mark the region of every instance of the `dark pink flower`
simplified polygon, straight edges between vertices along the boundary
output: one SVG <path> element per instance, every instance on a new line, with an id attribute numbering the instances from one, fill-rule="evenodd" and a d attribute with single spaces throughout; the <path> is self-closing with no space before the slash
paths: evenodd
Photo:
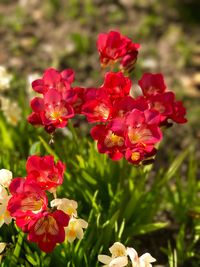
<path id="1" fill-rule="evenodd" d="M 48 90 L 53 89 L 55 89 L 61 93 L 64 94 L 69 90 L 71 89 L 71 84 L 74 80 L 74 75 L 75 77 L 74 71 L 71 69 L 67 69 L 61 72 L 60 72 L 53 68 L 50 68 L 45 71 L 43 76 L 42 79 L 40 79 L 33 81 L 32 85 L 33 89 L 34 90 L 39 93 L 44 94 L 48 92 Z"/>
<path id="2" fill-rule="evenodd" d="M 111 72 L 107 72 L 109 73 L 106 73 L 104 82 L 101 88 L 103 88 L 109 97 L 112 102 L 119 99 L 123 99 L 124 97 L 129 95 L 130 89 L 132 84 L 131 80 L 123 75 L 122 72 L 116 72 L 118 73 Z"/>
<path id="3" fill-rule="evenodd" d="M 45 193 L 40 187 L 40 186 L 33 181 L 28 181 L 27 179 L 21 178 L 16 178 L 14 179 L 13 179 L 9 187 L 10 191 L 12 195 L 8 203 L 8 209 L 12 217 L 14 217 L 16 220 L 17 225 L 23 229 L 25 231 L 27 231 L 27 226 L 32 219 L 39 213 L 47 209 L 48 201 L 47 197 Z"/>
<path id="4" fill-rule="evenodd" d="M 41 212 L 29 225 L 28 240 L 37 243 L 41 250 L 47 253 L 51 252 L 55 247 L 57 243 L 62 243 L 65 239 L 65 233 L 64 228 L 68 225 L 70 217 L 67 214 L 60 210 L 51 213 L 49 212 Z"/>
<path id="5" fill-rule="evenodd" d="M 91 130 L 91 134 L 94 140 L 97 140 L 97 144 L 98 150 L 100 153 L 104 153 L 108 154 L 110 158 L 114 160 L 118 160 L 122 158 L 123 156 L 123 149 L 125 149 L 125 128 L 124 121 L 121 119 L 114 119 L 116 120 L 111 120 L 113 121 L 107 125 L 109 126 L 102 125 L 98 125 L 94 126 Z"/>
<path id="6" fill-rule="evenodd" d="M 46 156 L 42 157 L 38 156 L 34 155 L 36 156 L 30 156 L 27 161 L 26 165 L 27 175 L 27 180 L 29 181 L 33 181 L 39 185 L 43 190 L 49 190 L 56 189 L 57 186 L 61 185 L 63 181 L 63 177 L 65 169 L 65 165 L 60 161 L 56 162 L 55 164 L 53 156 Z"/>
<path id="7" fill-rule="evenodd" d="M 138 83 L 142 90 L 144 95 L 148 97 L 149 96 L 153 95 L 157 93 L 162 93 L 165 91 L 166 87 L 164 80 L 163 75 L 159 73 L 158 74 L 146 73 L 142 75 L 142 77 L 138 82 Z"/>
<path id="8" fill-rule="evenodd" d="M 114 63 L 123 57 L 129 54 L 133 54 L 136 53 L 137 55 L 137 52 L 140 46 L 139 44 L 134 44 L 130 39 L 125 36 L 121 35 L 121 33 L 117 31 L 111 31 L 107 33 L 102 33 L 98 35 L 97 46 L 99 52 L 101 65 L 104 67 L 112 63 Z M 126 60 L 126 62 L 136 61 L 137 56 L 133 59 L 132 55 L 132 60 Z M 124 59 L 122 64 L 124 65 L 122 66 L 127 66 Z"/>
<path id="9" fill-rule="evenodd" d="M 52 132 L 57 128 L 62 128 L 66 126 L 69 118 L 71 118 L 74 116 L 74 112 L 73 107 L 64 100 L 63 100 L 61 95 L 57 90 L 53 89 L 49 89 L 47 93 L 44 96 L 44 98 L 35 97 L 31 102 L 31 106 L 33 110 L 33 112 L 28 118 L 28 120 L 31 124 L 36 125 L 40 125 L 40 124 L 44 126 L 47 132 Z"/>

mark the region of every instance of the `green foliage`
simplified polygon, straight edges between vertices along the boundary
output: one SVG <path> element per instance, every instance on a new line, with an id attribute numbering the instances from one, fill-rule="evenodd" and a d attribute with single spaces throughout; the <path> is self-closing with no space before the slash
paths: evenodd
<path id="1" fill-rule="evenodd" d="M 102 155 L 97 152 L 96 146 L 89 136 L 74 128 L 69 124 L 69 133 L 66 137 L 60 130 L 56 133 L 53 144 L 49 145 L 50 137 L 39 129 L 31 129 L 23 120 L 18 128 L 11 127 L 1 118 L 0 123 L 2 130 L 0 134 L 3 141 L 0 159 L 1 165 L 14 171 L 15 176 L 24 175 L 25 168 L 26 153 L 39 155 L 52 154 L 56 160 L 61 159 L 67 166 L 64 183 L 58 190 L 58 197 L 64 197 L 75 199 L 79 204 L 78 215 L 89 222 L 89 226 L 82 241 L 75 241 L 72 245 L 66 242 L 58 246 L 52 254 L 41 253 L 37 246 L 26 241 L 26 237 L 16 230 L 16 238 L 12 238 L 13 232 L 8 232 L 4 241 L 10 243 L 4 255 L 3 266 L 12 266 L 17 262 L 24 266 L 80 266 L 99 266 L 97 259 L 98 253 L 108 253 L 108 247 L 116 241 L 120 241 L 127 245 L 140 248 L 141 252 L 146 249 L 144 244 L 140 245 L 138 241 L 142 236 L 151 235 L 153 239 L 159 229 L 167 229 L 171 232 L 174 227 L 178 227 L 174 246 L 169 242 L 168 250 L 162 246 L 162 250 L 168 253 L 170 266 L 177 266 L 177 260 L 182 264 L 192 258 L 197 259 L 196 247 L 199 241 L 200 229 L 198 220 L 193 220 L 192 214 L 199 214 L 200 207 L 197 195 L 199 191 L 199 183 L 197 187 L 197 165 L 193 146 L 179 154 L 167 169 L 161 168 L 156 170 L 152 166 L 136 167 L 129 164 L 124 160 L 117 162 L 111 161 L 106 155 Z M 174 220 L 165 220 L 162 216 L 167 211 Z M 150 251 L 153 255 L 162 253 L 159 247 L 156 252 Z M 13 159 L 9 157 L 16 153 L 18 147 L 22 147 Z M 23 135 L 23 140 L 21 136 L 25 129 L 29 134 Z M 185 172 L 182 171 L 182 166 L 185 166 Z"/>

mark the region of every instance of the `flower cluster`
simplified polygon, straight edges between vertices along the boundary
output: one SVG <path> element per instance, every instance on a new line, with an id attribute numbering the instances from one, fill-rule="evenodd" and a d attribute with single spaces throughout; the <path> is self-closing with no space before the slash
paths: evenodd
<path id="1" fill-rule="evenodd" d="M 134 43 L 128 38 L 115 31 L 111 31 L 108 33 L 101 33 L 98 38 L 97 44 L 101 65 L 109 67 L 117 62 L 119 63 L 119 70 L 115 72 L 108 71 L 105 75 L 103 84 L 98 88 L 86 88 L 78 87 L 72 88 L 71 84 L 74 79 L 74 72 L 69 69 L 60 73 L 52 68 L 45 71 L 43 78 L 35 81 L 32 84 L 34 90 L 39 93 L 43 94 L 43 98 L 36 97 L 31 101 L 31 105 L 33 112 L 28 119 L 30 123 L 43 125 L 47 132 L 51 133 L 57 128 L 66 126 L 67 120 L 76 114 L 80 114 L 85 115 L 89 123 L 93 123 L 97 124 L 91 130 L 91 135 L 93 139 L 97 141 L 97 145 L 99 153 L 106 153 L 112 160 L 119 160 L 123 157 L 131 163 L 137 165 L 146 161 L 153 160 L 157 150 L 157 145 L 162 139 L 162 134 L 161 127 L 171 125 L 171 122 L 184 123 L 187 121 L 185 117 L 186 111 L 181 101 L 177 101 L 173 92 L 168 90 L 162 74 L 145 73 L 138 82 L 141 89 L 142 94 L 134 98 L 131 93 L 132 81 L 125 74 L 129 74 L 135 64 L 140 45 Z"/>
<path id="2" fill-rule="evenodd" d="M 139 257 L 138 256 L 137 251 L 133 248 L 128 247 L 126 248 L 123 244 L 119 242 L 115 242 L 109 249 L 111 254 L 111 256 L 103 255 L 98 255 L 98 260 L 105 265 L 102 266 L 113 267 L 122 267 L 126 266 L 139 267 L 152 267 L 151 263 L 156 261 L 156 259 L 152 257 L 149 253 L 146 253 Z"/>
<path id="3" fill-rule="evenodd" d="M 27 161 L 26 166 L 26 170 L 27 174 L 25 178 L 19 177 L 12 179 L 12 180 L 9 186 L 10 196 L 0 193 L 4 198 L 3 203 L 7 202 L 4 206 L 11 217 L 16 220 L 16 224 L 26 233 L 28 233 L 28 240 L 37 243 L 41 250 L 45 252 L 50 252 L 53 250 L 57 243 L 62 243 L 68 235 L 68 228 L 73 216 L 77 217 L 77 203 L 74 201 L 66 199 L 63 200 L 55 199 L 51 202 L 51 208 L 48 207 L 48 197 L 47 192 L 53 193 L 56 197 L 56 190 L 58 186 L 62 184 L 65 166 L 60 160 L 55 164 L 53 156 L 46 156 L 42 157 L 38 156 L 30 156 Z M 83 230 L 82 235 L 74 233 L 74 240 L 77 235 L 79 239 L 83 237 Z M 82 224 L 79 224 L 79 229 L 77 232 L 82 230 Z M 5 184 L 5 172 L 2 180 Z M 84 228 L 88 227 L 85 221 Z M 82 220 L 76 218 L 77 221 Z"/>

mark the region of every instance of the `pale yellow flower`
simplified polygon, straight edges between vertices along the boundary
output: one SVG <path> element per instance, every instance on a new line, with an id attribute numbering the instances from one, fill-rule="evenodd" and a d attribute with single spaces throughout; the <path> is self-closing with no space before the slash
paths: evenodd
<path id="1" fill-rule="evenodd" d="M 50 207 L 55 207 L 59 210 L 61 210 L 70 216 L 75 216 L 75 217 L 77 216 L 77 212 L 78 204 L 76 201 L 65 198 L 61 198 L 63 199 L 56 199 L 52 200 L 50 204 L 52 206 Z"/>
<path id="2" fill-rule="evenodd" d="M 128 247 L 127 249 L 127 253 L 130 258 L 132 266 L 133 267 L 152 267 L 152 264 L 151 263 L 156 261 L 156 259 L 152 257 L 149 253 L 146 253 L 139 257 L 138 256 L 138 255 L 135 249 L 131 248 Z"/>
<path id="3" fill-rule="evenodd" d="M 152 264 L 150 264 L 156 261 L 156 259 L 152 257 L 149 253 L 147 253 L 143 254 L 143 255 L 139 257 L 139 267 L 152 267 Z"/>
<path id="4" fill-rule="evenodd" d="M 123 244 L 119 242 L 115 242 L 109 249 L 111 253 L 111 256 L 103 255 L 98 255 L 98 260 L 105 265 L 102 266 L 107 267 L 121 267 L 125 266 L 140 267 L 152 267 L 151 263 L 157 261 L 148 253 L 146 253 L 139 257 L 137 251 L 133 248 L 128 247 L 126 248 Z"/>
<path id="5" fill-rule="evenodd" d="M 5 117 L 8 122 L 9 123 L 14 126 L 16 126 L 21 118 L 21 112 L 22 112 L 20 108 L 16 102 L 11 102 L 9 106 L 8 107 L 4 107 L 3 109 L 3 113 Z"/>
<path id="6" fill-rule="evenodd" d="M 0 66 L 0 91 L 3 91 L 9 89 L 11 80 L 12 80 L 12 75 L 8 73 L 5 67 L 4 66 Z"/>
<path id="7" fill-rule="evenodd" d="M 118 257 L 127 256 L 126 248 L 123 244 L 119 242 L 115 242 L 109 249 L 109 250 L 111 253 L 113 258 Z"/>
<path id="8" fill-rule="evenodd" d="M 109 256 L 105 255 L 98 255 L 98 260 L 105 265 L 102 266 L 107 267 L 123 267 L 127 265 L 128 263 L 128 258 L 125 256 L 113 258 Z"/>
<path id="9" fill-rule="evenodd" d="M 77 238 L 81 240 L 82 239 L 84 234 L 83 229 L 88 227 L 88 223 L 85 220 L 81 219 L 77 219 L 73 217 L 72 217 L 69 222 L 68 226 L 66 227 L 65 228 L 66 240 L 71 243 L 72 242 Z"/>
<path id="10" fill-rule="evenodd" d="M 2 186 L 7 187 L 9 186 L 11 181 L 13 177 L 12 172 L 6 169 L 1 169 L 0 172 L 0 185 L 4 185 Z"/>
<path id="11" fill-rule="evenodd" d="M 106 255 L 98 255 L 98 259 L 101 263 L 106 264 L 102 266 L 113 267 L 122 267 L 127 265 L 128 264 L 128 260 L 126 248 L 123 244 L 119 242 L 115 242 L 109 249 L 110 253 L 111 253 L 111 257 Z"/>
<path id="12" fill-rule="evenodd" d="M 8 195 L 7 191 L 4 187 L 0 185 L 0 228 L 4 223 L 8 224 L 10 223 L 12 219 L 8 210 L 7 209 L 8 202 L 11 196 Z"/>

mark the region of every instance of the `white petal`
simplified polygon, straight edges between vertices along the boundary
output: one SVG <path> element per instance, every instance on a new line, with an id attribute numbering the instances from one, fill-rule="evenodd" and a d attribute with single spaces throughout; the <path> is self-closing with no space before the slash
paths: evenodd
<path id="1" fill-rule="evenodd" d="M 82 219 L 78 219 L 78 221 L 79 225 L 83 228 L 87 228 L 88 227 L 88 223 L 84 220 Z"/>
<path id="2" fill-rule="evenodd" d="M 142 257 L 141 255 L 139 259 L 142 261 L 144 261 L 146 263 L 151 263 L 156 261 L 156 259 L 152 257 L 150 253 L 146 253 L 142 255 Z"/>
<path id="3" fill-rule="evenodd" d="M 12 172 L 6 169 L 1 169 L 0 172 L 0 184 L 6 187 L 7 187 L 9 186 L 11 181 L 13 177 Z"/>
<path id="4" fill-rule="evenodd" d="M 130 259 L 133 265 L 133 263 L 138 263 L 138 256 L 137 251 L 133 248 L 127 247 L 127 253 L 130 258 Z"/>
<path id="5" fill-rule="evenodd" d="M 104 264 L 109 264 L 112 260 L 113 259 L 109 256 L 105 255 L 98 255 L 98 261 L 99 261 Z"/>
<path id="6" fill-rule="evenodd" d="M 123 267 L 127 265 L 128 263 L 128 259 L 125 255 L 124 257 L 119 257 L 115 258 L 110 262 L 109 267 Z"/>

